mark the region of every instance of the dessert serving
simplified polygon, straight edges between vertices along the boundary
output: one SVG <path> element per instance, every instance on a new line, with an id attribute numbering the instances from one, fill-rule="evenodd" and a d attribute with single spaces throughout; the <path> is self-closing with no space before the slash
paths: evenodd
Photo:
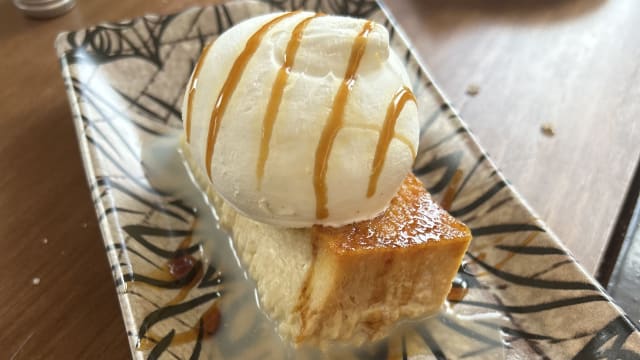
<path id="1" fill-rule="evenodd" d="M 335 342 L 355 345 L 383 338 L 400 320 L 424 317 L 439 311 L 471 238 L 469 229 L 434 202 L 411 170 L 418 144 L 418 111 L 408 77 L 400 59 L 390 50 L 387 29 L 371 21 L 306 12 L 289 12 L 259 16 L 235 25 L 204 49 L 186 89 L 183 106 L 184 136 L 182 150 L 193 174 L 215 208 L 222 226 L 232 235 L 234 246 L 249 275 L 255 280 L 262 309 L 276 322 L 279 334 L 297 345 L 307 344 L 324 346 Z"/>

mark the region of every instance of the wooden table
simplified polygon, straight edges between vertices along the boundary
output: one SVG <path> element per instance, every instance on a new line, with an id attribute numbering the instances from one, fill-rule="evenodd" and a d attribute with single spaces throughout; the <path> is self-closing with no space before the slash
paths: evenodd
<path id="1" fill-rule="evenodd" d="M 635 0 L 540 0 L 395 0 L 388 3 L 438 82 L 503 171 L 591 274 L 597 272 L 640 154 L 640 122 L 634 118 L 640 111 L 640 43 L 638 39 L 640 11 Z M 137 16 L 147 12 L 167 13 L 201 1 L 79 1 L 76 9 L 61 18 L 45 21 L 30 20 L 21 16 L 8 0 L 0 0 L 0 102 L 2 110 L 0 125 L 0 241 L 2 245 L 0 295 L 0 346 L 2 358 L 19 359 L 127 358 L 129 350 L 112 281 L 81 164 L 68 106 L 52 45 L 55 34 L 64 29 L 81 28 L 97 22 Z M 554 136 L 545 136 L 540 129 L 546 122 L 556 131 Z M 471 85 L 480 91 L 474 96 L 467 93 Z"/>

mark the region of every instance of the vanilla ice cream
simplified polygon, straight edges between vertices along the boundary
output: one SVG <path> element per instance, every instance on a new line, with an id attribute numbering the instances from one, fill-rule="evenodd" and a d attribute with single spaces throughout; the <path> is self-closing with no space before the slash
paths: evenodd
<path id="1" fill-rule="evenodd" d="M 208 177 L 214 190 L 240 212 L 257 221 L 288 227 L 309 227 L 315 224 L 337 226 L 372 218 L 386 208 L 412 167 L 418 142 L 419 129 L 416 104 L 410 92 L 409 78 L 400 60 L 389 47 L 388 32 L 383 26 L 360 19 L 332 16 L 321 16 L 307 11 L 264 15 L 240 23 L 225 32 L 204 50 L 186 91 L 183 109 L 186 143 L 194 164 Z"/>

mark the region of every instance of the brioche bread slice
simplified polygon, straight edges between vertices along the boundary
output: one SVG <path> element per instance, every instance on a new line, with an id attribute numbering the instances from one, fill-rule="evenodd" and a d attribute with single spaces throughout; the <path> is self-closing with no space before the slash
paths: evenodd
<path id="1" fill-rule="evenodd" d="M 450 215 L 433 201 L 419 180 L 411 174 L 407 176 L 387 210 L 376 218 L 336 228 L 318 226 L 304 229 L 283 228 L 254 221 L 239 213 L 214 192 L 196 166 L 191 166 L 194 175 L 216 209 L 221 225 L 231 233 L 236 250 L 248 273 L 256 282 L 262 307 L 270 317 L 277 322 L 279 334 L 297 344 L 310 344 L 324 346 L 337 342 L 358 345 L 366 341 L 374 341 L 386 336 L 398 320 L 425 317 L 438 311 L 451 287 L 451 283 L 471 239 L 470 229 Z"/>

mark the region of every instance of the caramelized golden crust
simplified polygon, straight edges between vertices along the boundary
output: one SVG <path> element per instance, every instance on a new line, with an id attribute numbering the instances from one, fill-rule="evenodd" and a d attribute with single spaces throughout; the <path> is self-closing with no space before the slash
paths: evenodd
<path id="1" fill-rule="evenodd" d="M 314 232 L 338 252 L 365 251 L 373 251 L 388 248 L 396 248 L 418 246 L 436 246 L 441 240 L 463 239 L 470 235 L 467 227 L 450 215 L 431 199 L 430 194 L 425 190 L 423 185 L 413 174 L 409 174 L 405 179 L 398 192 L 391 202 L 389 207 L 380 215 L 373 219 L 355 223 L 336 228 L 318 226 L 314 227 Z"/>
<path id="2" fill-rule="evenodd" d="M 296 343 L 322 343 L 327 340 L 349 340 L 354 343 L 376 340 L 386 335 L 398 320 L 428 316 L 438 311 L 451 287 L 451 283 L 471 238 L 470 230 L 434 202 L 419 180 L 411 173 L 405 179 L 400 189 L 385 212 L 376 218 L 336 228 L 315 226 L 310 235 L 312 247 L 311 264 L 301 288 L 294 312 L 299 315 L 300 327 L 295 339 Z"/>

